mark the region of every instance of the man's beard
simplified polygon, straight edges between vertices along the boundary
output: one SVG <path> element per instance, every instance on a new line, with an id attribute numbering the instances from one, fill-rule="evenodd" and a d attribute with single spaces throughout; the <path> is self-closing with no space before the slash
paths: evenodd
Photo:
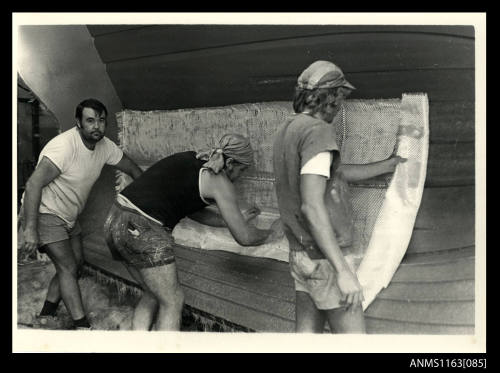
<path id="1" fill-rule="evenodd" d="M 87 136 L 85 136 L 85 138 L 87 141 L 96 143 L 100 141 L 104 136 L 104 134 L 100 132 L 94 132 Z"/>

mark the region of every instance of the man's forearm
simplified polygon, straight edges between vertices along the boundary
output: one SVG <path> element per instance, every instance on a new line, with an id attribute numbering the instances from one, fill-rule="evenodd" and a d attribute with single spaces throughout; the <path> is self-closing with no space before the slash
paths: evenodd
<path id="1" fill-rule="evenodd" d="M 127 174 L 135 180 L 136 179 L 144 172 L 141 169 L 134 161 L 124 154 L 121 160 L 118 164 L 115 165 L 116 169 L 117 168 L 121 171 Z"/>
<path id="2" fill-rule="evenodd" d="M 134 180 L 138 178 L 143 172 L 134 162 L 134 166 L 136 166 L 132 168 L 131 176 Z"/>
<path id="3" fill-rule="evenodd" d="M 26 224 L 26 228 L 36 230 L 38 221 L 38 212 L 40 204 L 41 198 L 41 194 L 42 188 L 32 184 L 33 183 L 28 182 L 25 192 L 23 204 L 24 212 L 24 216 Z"/>
<path id="4" fill-rule="evenodd" d="M 367 164 L 344 164 L 340 165 L 336 172 L 338 172 L 342 174 L 346 181 L 351 182 L 359 181 L 371 178 L 380 175 L 391 172 L 392 170 L 390 166 L 390 160 L 382 160 L 384 161 L 375 162 Z"/>
<path id="5" fill-rule="evenodd" d="M 202 224 L 213 227 L 228 227 L 222 216 L 208 207 L 187 216 L 190 218 Z"/>
<path id="6" fill-rule="evenodd" d="M 271 232 L 267 230 L 260 229 L 254 226 L 250 223 L 247 223 L 248 231 L 248 238 L 245 246 L 255 246 L 263 244 L 269 236 Z"/>
<path id="7" fill-rule="evenodd" d="M 134 180 L 138 178 L 143 172 L 139 166 L 134 162 L 132 160 L 128 159 L 130 162 L 130 167 L 129 174 Z"/>

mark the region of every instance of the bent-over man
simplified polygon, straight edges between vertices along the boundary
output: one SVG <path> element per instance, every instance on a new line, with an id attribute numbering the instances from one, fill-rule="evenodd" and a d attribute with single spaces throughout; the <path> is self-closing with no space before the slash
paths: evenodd
<path id="1" fill-rule="evenodd" d="M 242 213 L 233 182 L 253 163 L 253 151 L 247 138 L 237 134 L 226 134 L 220 139 L 218 147 L 205 152 L 186 151 L 171 155 L 155 163 L 120 193 L 110 211 L 105 225 L 106 239 L 114 258 L 123 261 L 134 279 L 141 285 L 143 293 L 134 310 L 132 325 L 133 330 L 150 330 L 154 326 L 156 330 L 179 330 L 184 299 L 183 292 L 179 284 L 175 260 L 172 230 L 181 219 L 187 216 L 204 224 L 215 226 L 226 225 L 237 242 L 244 246 L 252 246 L 264 243 L 272 231 L 259 229 L 249 222 L 259 213 L 258 209 L 253 207 Z M 221 215 L 204 208 L 215 203 Z"/>

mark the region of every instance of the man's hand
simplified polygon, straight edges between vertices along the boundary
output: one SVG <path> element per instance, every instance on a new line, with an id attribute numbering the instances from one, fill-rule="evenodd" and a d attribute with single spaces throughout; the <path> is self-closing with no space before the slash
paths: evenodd
<path id="1" fill-rule="evenodd" d="M 242 214 L 246 222 L 248 222 L 257 217 L 261 212 L 256 206 L 252 206 L 244 210 L 242 210 Z"/>
<path id="2" fill-rule="evenodd" d="M 364 299 L 362 288 L 357 278 L 348 268 L 337 273 L 337 283 L 342 293 L 343 297 L 343 302 L 345 303 L 345 307 L 353 312 L 358 305 L 359 307 Z"/>
<path id="3" fill-rule="evenodd" d="M 284 235 L 283 225 L 280 218 L 277 218 L 273 223 L 270 228 L 271 233 L 266 240 L 266 244 L 281 239 Z"/>
<path id="4" fill-rule="evenodd" d="M 23 233 L 24 237 L 24 248 L 29 253 L 33 252 L 38 248 L 39 244 L 39 238 L 38 233 L 36 229 L 28 228 L 26 228 Z"/>
<path id="5" fill-rule="evenodd" d="M 261 245 L 267 243 L 271 241 L 270 239 L 271 235 L 272 237 L 273 231 L 269 229 L 256 229 L 257 231 L 256 237 L 257 236 L 259 240 L 257 244 L 255 245 Z"/>
<path id="6" fill-rule="evenodd" d="M 143 172 L 139 166 L 133 161 L 124 153 L 121 160 L 113 167 L 115 167 L 121 171 L 125 173 L 134 179 L 137 179 L 142 173 Z"/>
<path id="7" fill-rule="evenodd" d="M 386 160 L 387 164 L 387 172 L 394 172 L 396 167 L 399 163 L 405 163 L 407 160 L 407 158 L 404 158 L 400 156 L 394 154 Z"/>
<path id="8" fill-rule="evenodd" d="M 399 125 L 398 130 L 397 136 L 406 136 L 418 139 L 422 137 L 424 134 L 423 129 L 422 127 L 418 127 L 414 125 Z"/>

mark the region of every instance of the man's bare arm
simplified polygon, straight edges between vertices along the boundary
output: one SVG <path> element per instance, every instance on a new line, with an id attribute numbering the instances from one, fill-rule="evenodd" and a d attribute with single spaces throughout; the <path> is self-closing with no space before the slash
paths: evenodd
<path id="1" fill-rule="evenodd" d="M 312 235 L 318 247 L 332 264 L 337 272 L 337 281 L 340 289 L 345 296 L 347 305 L 359 305 L 363 299 L 361 286 L 358 281 L 356 275 L 350 270 L 336 239 L 325 203 L 325 195 L 327 180 L 324 176 L 309 174 L 305 174 L 301 176 L 301 201 L 302 199 L 301 211 L 308 225 Z"/>
<path id="2" fill-rule="evenodd" d="M 406 162 L 407 159 L 397 156 L 392 156 L 387 159 L 382 161 L 365 164 L 341 164 L 335 172 L 342 174 L 346 181 L 351 182 L 359 181 L 371 178 L 380 175 L 388 173 L 394 172 L 395 168 L 397 164 Z"/>
<path id="3" fill-rule="evenodd" d="M 214 205 L 210 205 L 201 210 L 190 215 L 188 217 L 202 224 L 214 227 L 227 227 L 227 225 L 221 214 L 219 209 Z M 248 222 L 253 219 L 260 214 L 260 210 L 254 206 L 249 206 L 244 203 L 240 203 L 239 206 L 240 211 L 245 221 Z"/>
<path id="4" fill-rule="evenodd" d="M 134 179 L 136 179 L 141 175 L 143 171 L 139 168 L 135 162 L 134 162 L 124 153 L 121 160 L 117 163 L 114 167 L 118 168 L 121 171 L 129 175 Z"/>
<path id="5" fill-rule="evenodd" d="M 210 174 L 206 173 L 206 193 L 204 197 L 214 199 L 219 210 L 232 235 L 239 244 L 243 246 L 250 246 L 259 245 L 265 242 L 271 231 L 259 229 L 246 221 L 238 206 L 236 195 L 236 191 L 233 185 L 225 175 L 221 174 Z"/>
<path id="6" fill-rule="evenodd" d="M 219 210 L 214 206 L 208 206 L 201 210 L 196 212 L 192 214 L 188 215 L 188 217 L 202 224 L 213 227 L 227 227 L 226 223 L 220 214 Z"/>
<path id="7" fill-rule="evenodd" d="M 36 249 L 39 243 L 39 239 L 37 230 L 38 214 L 41 198 L 42 189 L 59 175 L 60 171 L 56 165 L 48 158 L 44 156 L 27 182 L 25 191 L 23 204 L 25 224 L 24 234 L 25 238 L 25 248 L 30 251 Z"/>

